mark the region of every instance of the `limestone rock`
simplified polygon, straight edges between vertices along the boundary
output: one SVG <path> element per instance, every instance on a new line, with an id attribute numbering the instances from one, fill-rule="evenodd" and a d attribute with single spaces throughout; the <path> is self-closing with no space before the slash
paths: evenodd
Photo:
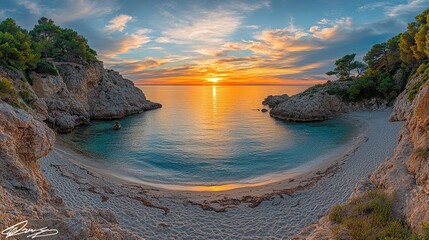
<path id="1" fill-rule="evenodd" d="M 264 99 L 265 100 L 261 103 L 264 105 L 268 105 L 271 109 L 272 108 L 285 101 L 289 99 L 289 96 L 286 94 L 282 94 L 284 95 L 274 95 L 276 96 L 271 95 Z"/>
<path id="2" fill-rule="evenodd" d="M 38 97 L 45 101 L 48 109 L 47 123 L 58 132 L 69 132 L 73 130 L 75 126 L 89 123 L 91 119 L 110 119 L 121 118 L 128 115 L 162 107 L 161 104 L 148 101 L 142 91 L 134 86 L 130 80 L 124 79 L 118 72 L 104 69 L 102 62 L 95 61 L 85 65 L 66 62 L 55 62 L 53 63 L 58 70 L 60 76 L 55 76 L 31 72 L 30 76 L 33 82 L 33 87 Z"/>
<path id="3" fill-rule="evenodd" d="M 352 81 L 336 81 L 314 86 L 300 94 L 295 95 L 291 97 L 272 108 L 270 115 L 276 118 L 292 121 L 308 122 L 313 121 L 320 121 L 333 118 L 343 113 L 354 111 L 376 110 L 385 109 L 387 106 L 387 102 L 383 100 L 374 98 L 374 99 L 365 100 L 358 102 L 351 102 L 345 101 L 339 96 L 332 93 L 332 90 L 342 90 L 347 89 L 350 85 Z"/>

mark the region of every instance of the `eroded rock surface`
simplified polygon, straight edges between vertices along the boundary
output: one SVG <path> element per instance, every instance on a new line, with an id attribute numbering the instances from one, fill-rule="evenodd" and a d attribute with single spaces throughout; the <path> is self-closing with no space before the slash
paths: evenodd
<path id="1" fill-rule="evenodd" d="M 89 123 L 91 119 L 113 119 L 122 117 L 144 111 L 160 108 L 161 104 L 148 101 L 143 92 L 139 89 L 129 80 L 123 78 L 118 72 L 104 69 L 102 62 L 94 62 L 84 65 L 74 63 L 62 62 L 53 62 L 59 73 L 59 76 L 40 74 L 34 72 L 30 73 L 34 90 L 38 97 L 45 100 L 48 108 L 48 112 L 47 123 L 54 129 L 59 132 L 69 132 L 77 125 Z"/>

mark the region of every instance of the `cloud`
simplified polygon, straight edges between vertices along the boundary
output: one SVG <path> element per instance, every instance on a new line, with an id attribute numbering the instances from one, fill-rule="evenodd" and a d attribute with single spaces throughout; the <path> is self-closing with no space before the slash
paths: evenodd
<path id="1" fill-rule="evenodd" d="M 131 34 L 127 34 L 123 37 L 117 41 L 110 48 L 106 50 L 101 53 L 102 57 L 107 58 L 113 58 L 120 54 L 123 54 L 128 52 L 133 49 L 137 49 L 139 48 L 146 43 L 150 42 L 151 40 L 147 33 L 151 32 L 152 30 L 144 28 L 140 29 L 135 32 Z"/>
<path id="2" fill-rule="evenodd" d="M 408 2 L 404 4 L 399 4 L 395 6 L 392 6 L 386 7 L 386 11 L 387 10 L 386 14 L 391 17 L 395 17 L 400 15 L 404 15 L 412 12 L 416 12 L 427 7 L 428 0 L 408 0 Z"/>
<path id="3" fill-rule="evenodd" d="M 244 27 L 244 28 L 249 29 L 254 29 L 255 30 L 260 28 L 260 26 L 256 25 L 247 25 L 245 26 Z"/>
<path id="4" fill-rule="evenodd" d="M 109 31 L 117 31 L 122 32 L 125 28 L 127 23 L 133 19 L 133 17 L 128 15 L 123 14 L 116 16 L 114 19 L 110 20 L 108 25 L 105 26 L 105 29 Z"/>
<path id="5" fill-rule="evenodd" d="M 236 30 L 241 23 L 242 17 L 231 11 L 211 11 L 201 10 L 198 14 L 191 17 L 187 17 L 181 21 L 174 27 L 163 31 L 163 35 L 168 38 L 175 40 L 178 42 L 193 42 L 216 43 L 221 43 L 231 34 Z"/>
<path id="6" fill-rule="evenodd" d="M 218 6 L 213 9 L 207 9 L 195 7 L 185 12 L 172 14 L 167 11 L 164 12 L 164 16 L 167 21 L 167 26 L 163 32 L 162 30 L 162 37 L 171 40 L 168 42 L 177 43 L 188 43 L 223 44 L 240 26 L 244 18 L 244 14 L 251 12 L 263 7 L 269 7 L 269 1 L 263 1 L 261 2 L 252 3 L 246 2 L 236 2 L 225 5 Z M 253 25 L 252 27 L 257 27 Z"/>
<path id="7" fill-rule="evenodd" d="M 80 19 L 91 18 L 107 14 L 112 12 L 117 9 L 114 0 L 99 1 L 83 0 L 66 0 L 56 1 L 62 4 L 53 4 L 61 7 L 52 8 L 41 4 L 35 0 L 16 0 L 17 4 L 27 9 L 31 14 L 39 16 L 45 16 L 52 19 L 58 23 L 65 23 Z"/>
<path id="8" fill-rule="evenodd" d="M 395 17 L 412 13 L 416 13 L 427 7 L 427 3 L 429 3 L 429 0 L 408 0 L 406 3 L 394 5 L 394 4 L 390 2 L 384 1 L 377 2 L 364 5 L 358 8 L 359 11 L 370 11 L 382 8 L 385 12 L 385 15 L 391 17 Z"/>
<path id="9" fill-rule="evenodd" d="M 154 50 L 163 50 L 163 48 L 161 47 L 150 47 L 147 49 Z"/>
<path id="10" fill-rule="evenodd" d="M 358 8 L 359 11 L 370 11 L 375 10 L 380 8 L 384 8 L 393 4 L 388 2 L 382 1 L 381 2 L 377 2 L 364 5 Z"/>
<path id="11" fill-rule="evenodd" d="M 41 9 L 37 3 L 33 1 L 25 0 L 18 0 L 17 3 L 22 6 L 26 8 L 30 13 L 36 15 L 40 15 L 42 13 Z"/>
<path id="12" fill-rule="evenodd" d="M 155 40 L 155 41 L 159 43 L 171 43 L 172 41 L 172 40 L 166 37 L 160 37 Z"/>
<path id="13" fill-rule="evenodd" d="M 347 31 L 352 29 L 352 20 L 350 17 L 346 17 L 334 21 L 326 20 L 328 19 L 323 19 L 317 23 L 325 26 L 316 25 L 311 27 L 310 27 L 309 31 L 312 35 L 312 36 L 321 40 L 342 40 L 344 36 L 343 33 Z M 326 25 L 330 25 L 331 26 L 326 26 Z"/>

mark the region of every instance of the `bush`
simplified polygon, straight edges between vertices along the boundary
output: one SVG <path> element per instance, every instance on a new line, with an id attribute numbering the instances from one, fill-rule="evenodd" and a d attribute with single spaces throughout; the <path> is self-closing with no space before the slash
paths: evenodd
<path id="1" fill-rule="evenodd" d="M 427 159 L 429 154 L 427 149 L 422 147 L 416 149 L 416 154 L 419 158 L 426 159 Z"/>
<path id="2" fill-rule="evenodd" d="M 53 65 L 52 63 L 46 61 L 42 61 L 38 63 L 36 68 L 35 71 L 36 73 L 43 74 L 48 74 L 56 76 L 59 75 L 57 70 Z"/>
<path id="3" fill-rule="evenodd" d="M 338 88 L 334 88 L 327 90 L 327 93 L 330 95 L 335 95 L 339 96 L 344 100 L 349 100 L 349 95 L 347 89 L 343 89 L 336 87 Z"/>
<path id="4" fill-rule="evenodd" d="M 8 94 L 12 94 L 15 93 L 15 89 L 14 89 L 12 81 L 8 79 L 4 78 L 3 78 L 1 79 L 0 80 L 0 93 Z"/>
<path id="5" fill-rule="evenodd" d="M 375 191 L 369 191 L 359 198 L 353 200 L 346 205 L 338 205 L 333 207 L 329 213 L 329 220 L 339 225 L 332 229 L 332 230 L 335 235 L 340 236 L 347 235 L 349 239 L 410 239 L 411 233 L 404 222 L 402 220 L 394 218 L 392 213 L 393 207 L 393 198 L 383 193 Z"/>
<path id="6" fill-rule="evenodd" d="M 419 91 L 420 87 L 422 86 L 424 82 L 422 81 L 415 83 L 409 90 L 407 95 L 409 100 L 412 101 L 413 101 L 413 100 Z"/>
<path id="7" fill-rule="evenodd" d="M 377 95 L 376 86 L 376 82 L 375 82 L 373 77 L 359 77 L 361 78 L 356 78 L 352 83 L 348 90 L 348 95 L 350 100 L 353 101 L 359 101 L 364 99 L 368 99 L 376 96 Z"/>
<path id="8" fill-rule="evenodd" d="M 24 89 L 23 89 L 21 90 L 20 90 L 19 94 L 20 96 L 24 101 L 27 105 L 31 103 L 34 99 L 34 97 L 28 90 Z"/>

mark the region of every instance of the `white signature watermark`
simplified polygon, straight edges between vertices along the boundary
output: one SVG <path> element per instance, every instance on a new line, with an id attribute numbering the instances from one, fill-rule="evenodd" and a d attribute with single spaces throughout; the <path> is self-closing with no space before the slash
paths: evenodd
<path id="1" fill-rule="evenodd" d="M 49 229 L 46 227 L 38 229 L 36 229 L 26 228 L 28 222 L 29 221 L 25 220 L 5 229 L 1 232 L 1 235 L 3 235 L 7 238 L 23 234 L 28 234 L 26 238 L 33 238 L 31 239 L 42 237 L 52 236 L 57 234 L 59 233 L 57 229 Z"/>

